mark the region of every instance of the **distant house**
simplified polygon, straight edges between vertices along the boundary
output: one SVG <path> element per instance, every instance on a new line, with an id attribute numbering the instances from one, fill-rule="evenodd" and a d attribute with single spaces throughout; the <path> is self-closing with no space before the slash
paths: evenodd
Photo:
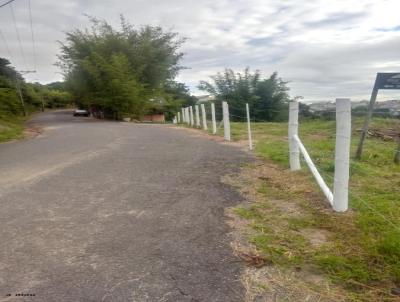
<path id="1" fill-rule="evenodd" d="M 310 109 L 310 112 L 315 113 L 319 113 L 319 112 L 335 110 L 335 103 L 331 102 L 314 102 L 316 103 L 312 103 L 308 104 Z"/>
<path id="2" fill-rule="evenodd" d="M 357 102 L 352 101 L 351 104 L 352 109 L 365 107 L 365 108 L 368 107 L 369 103 L 369 101 L 365 100 Z"/>
<path id="3" fill-rule="evenodd" d="M 207 103 L 211 102 L 215 100 L 215 97 L 211 95 L 199 95 L 201 96 L 196 96 L 197 100 L 198 105 L 199 104 L 203 103 Z"/>
<path id="4" fill-rule="evenodd" d="M 383 109 L 387 109 L 392 111 L 396 111 L 400 110 L 400 100 L 386 100 L 388 101 L 376 102 L 375 108 Z"/>
<path id="5" fill-rule="evenodd" d="M 398 117 L 400 116 L 400 100 L 389 100 L 385 101 L 376 102 L 374 108 L 374 112 L 379 113 L 383 116 L 387 116 Z M 325 101 L 327 102 L 317 102 L 308 104 L 311 112 L 317 114 L 329 112 L 333 112 L 337 109 L 334 102 Z M 365 114 L 370 101 L 364 100 L 362 101 L 357 101 L 351 102 L 351 105 L 353 112 L 356 112 L 361 115 Z"/>
<path id="6" fill-rule="evenodd" d="M 155 113 L 153 114 L 149 114 L 142 117 L 141 121 L 147 123 L 165 123 L 165 114 L 163 113 Z"/>
<path id="7" fill-rule="evenodd" d="M 161 97 L 157 97 L 159 98 L 155 98 L 149 99 L 149 103 L 151 104 L 147 109 L 145 115 L 141 117 L 141 122 L 148 123 L 165 123 L 166 117 L 165 118 L 166 106 L 166 100 Z"/>

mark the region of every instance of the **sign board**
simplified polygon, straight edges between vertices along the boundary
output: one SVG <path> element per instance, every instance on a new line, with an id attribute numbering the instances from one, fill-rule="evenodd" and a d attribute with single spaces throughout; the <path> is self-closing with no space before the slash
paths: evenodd
<path id="1" fill-rule="evenodd" d="M 379 89 L 400 89 L 400 73 L 377 73 L 374 87 L 372 92 L 367 114 L 365 120 L 359 143 L 356 154 L 356 159 L 360 159 L 361 157 L 364 141 L 367 134 L 370 121 L 373 111 L 374 104 L 375 104 Z"/>
<path id="2" fill-rule="evenodd" d="M 400 89 L 400 73 L 378 73 L 377 75 L 374 89 Z"/>

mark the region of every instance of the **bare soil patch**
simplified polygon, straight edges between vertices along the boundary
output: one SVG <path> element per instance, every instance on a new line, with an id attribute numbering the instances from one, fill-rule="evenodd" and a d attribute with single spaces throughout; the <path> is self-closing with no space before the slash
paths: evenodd
<path id="1" fill-rule="evenodd" d="M 33 138 L 43 133 L 43 128 L 38 126 L 30 126 L 24 129 L 24 138 L 30 139 L 28 138 Z"/>

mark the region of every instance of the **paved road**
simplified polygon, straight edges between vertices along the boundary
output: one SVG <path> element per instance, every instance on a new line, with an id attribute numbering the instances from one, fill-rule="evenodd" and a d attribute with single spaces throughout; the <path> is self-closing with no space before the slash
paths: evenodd
<path id="1" fill-rule="evenodd" d="M 239 163 L 249 161 L 249 156 L 234 147 L 217 143 L 202 137 L 195 137 L 185 130 L 159 125 L 143 125 L 98 121 L 86 118 L 73 118 L 70 112 L 60 111 L 38 115 L 32 122 L 42 124 L 45 130 L 37 138 L 0 145 L 0 301 L 234 301 L 242 301 L 244 291 L 238 279 L 242 266 L 233 255 L 229 243 L 229 229 L 224 222 L 223 208 L 237 204 L 241 199 L 231 188 L 219 182 L 222 175 L 236 171 Z M 20 293 L 37 295 L 34 297 L 6 297 Z"/>

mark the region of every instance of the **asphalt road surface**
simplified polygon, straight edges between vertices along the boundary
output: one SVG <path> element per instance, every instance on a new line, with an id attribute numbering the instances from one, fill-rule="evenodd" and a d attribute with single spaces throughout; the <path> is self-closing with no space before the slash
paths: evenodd
<path id="1" fill-rule="evenodd" d="M 240 197 L 232 188 L 220 182 L 221 176 L 237 171 L 241 163 L 251 160 L 246 154 L 235 147 L 213 141 L 170 126 L 107 122 L 81 117 L 72 117 L 71 111 L 56 111 L 36 116 L 31 123 L 43 125 L 44 132 L 35 138 L 0 145 L 0 301 L 202 301 L 243 301 L 244 290 L 239 279 L 243 266 L 233 254 L 230 246 L 229 229 L 225 222 L 224 208 L 240 203 Z M 17 294 L 34 295 L 22 297 Z"/>

